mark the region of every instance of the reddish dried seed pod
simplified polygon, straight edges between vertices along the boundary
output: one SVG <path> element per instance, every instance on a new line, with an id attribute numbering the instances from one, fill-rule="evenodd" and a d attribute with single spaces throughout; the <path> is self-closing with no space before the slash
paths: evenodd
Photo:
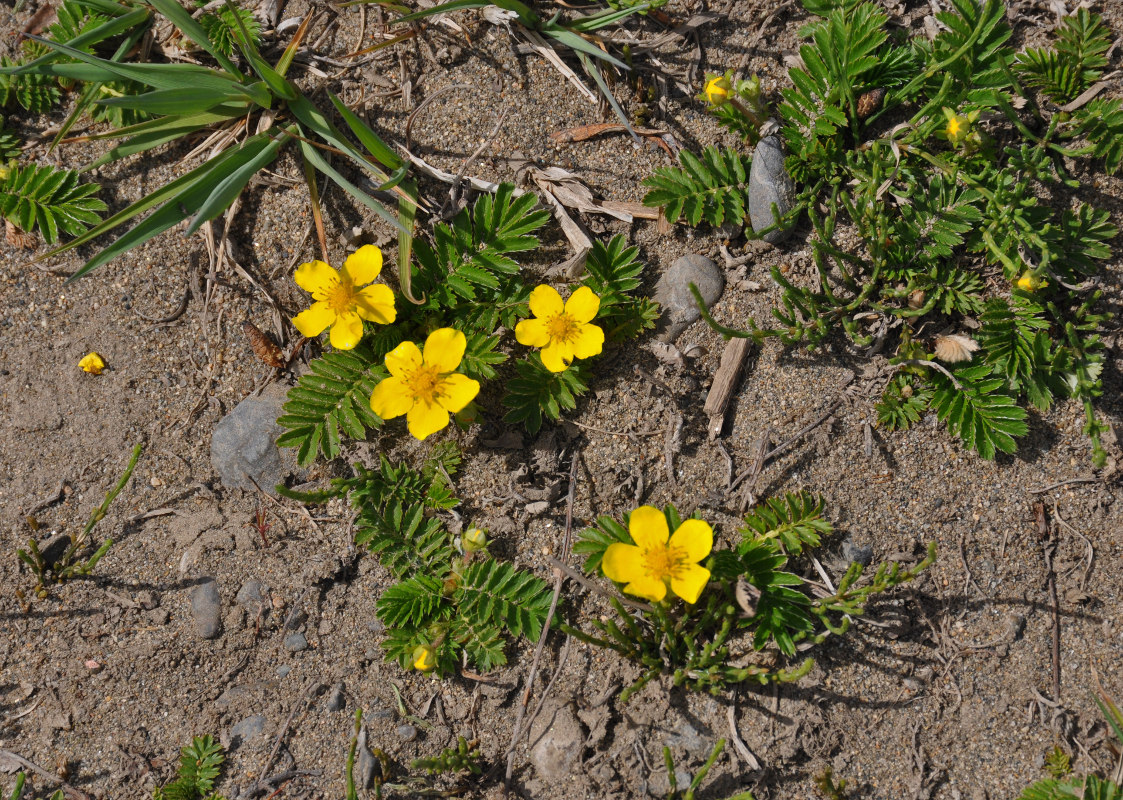
<path id="1" fill-rule="evenodd" d="M 251 322 L 247 320 L 242 323 L 242 331 L 247 338 L 253 351 L 262 362 L 273 368 L 282 369 L 286 366 L 284 355 L 279 346 L 266 334 L 259 329 Z"/>
<path id="2" fill-rule="evenodd" d="M 857 114 L 859 118 L 864 120 L 870 116 L 880 108 L 885 96 L 886 91 L 883 87 L 867 91 L 860 95 L 857 102 Z"/>

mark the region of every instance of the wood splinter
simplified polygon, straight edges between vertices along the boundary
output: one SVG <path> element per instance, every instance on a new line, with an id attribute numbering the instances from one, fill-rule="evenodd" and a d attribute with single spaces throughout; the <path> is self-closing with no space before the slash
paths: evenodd
<path id="1" fill-rule="evenodd" d="M 705 402 L 704 410 L 708 417 L 709 438 L 713 440 L 720 434 L 724 423 L 725 413 L 740 376 L 751 345 L 751 338 L 733 338 L 726 344 L 719 366 L 714 375 L 713 381 Z"/>

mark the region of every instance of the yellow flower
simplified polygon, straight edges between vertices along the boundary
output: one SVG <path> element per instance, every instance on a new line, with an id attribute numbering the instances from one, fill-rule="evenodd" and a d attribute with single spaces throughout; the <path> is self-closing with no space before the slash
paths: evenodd
<path id="1" fill-rule="evenodd" d="M 598 355 L 602 349 L 604 334 L 600 327 L 590 324 L 600 308 L 600 298 L 584 285 L 576 290 L 564 304 L 558 292 L 549 285 L 540 285 L 532 291 L 529 300 L 530 310 L 536 318 L 520 321 L 515 328 L 516 340 L 523 345 L 542 348 L 541 356 L 543 364 L 552 372 L 564 372 L 574 358 L 583 359 Z"/>
<path id="2" fill-rule="evenodd" d="M 90 352 L 80 360 L 79 365 L 82 369 L 88 373 L 96 375 L 101 374 L 106 365 L 102 357 L 96 352 Z"/>
<path id="3" fill-rule="evenodd" d="M 432 647 L 425 645 L 419 645 L 414 650 L 412 655 L 414 668 L 423 672 L 428 672 L 433 670 L 436 666 L 436 654 Z"/>
<path id="4" fill-rule="evenodd" d="M 704 91 L 705 96 L 707 100 L 711 105 L 718 106 L 725 104 L 729 99 L 732 88 L 729 79 L 723 76 L 715 76 L 707 81 Z"/>
<path id="5" fill-rule="evenodd" d="M 948 122 L 946 129 L 946 133 L 949 139 L 953 141 L 958 140 L 964 127 L 965 127 L 963 120 L 958 116 L 953 116 Z"/>
<path id="6" fill-rule="evenodd" d="M 317 336 L 330 326 L 330 343 L 338 350 L 354 349 L 363 335 L 363 319 L 382 324 L 392 323 L 396 317 L 393 292 L 386 285 L 369 285 L 380 273 L 383 261 L 381 251 L 373 245 L 365 245 L 347 258 L 341 270 L 337 271 L 325 262 L 317 260 L 299 265 L 294 274 L 295 283 L 312 295 L 315 303 L 291 320 L 302 335 L 311 338 Z"/>
<path id="7" fill-rule="evenodd" d="M 712 551 L 713 533 L 709 524 L 701 520 L 691 519 L 684 521 L 674 533 L 670 535 L 665 513 L 651 506 L 642 506 L 632 513 L 629 520 L 629 532 L 634 544 L 614 543 L 606 549 L 602 563 L 604 574 L 616 583 L 625 583 L 624 592 L 658 602 L 665 598 L 668 584 L 673 592 L 688 603 L 695 603 L 709 580 L 711 572 L 697 563 Z"/>
<path id="8" fill-rule="evenodd" d="M 466 347 L 466 336 L 453 328 L 440 328 L 427 337 L 423 352 L 411 341 L 402 342 L 385 357 L 385 364 L 391 375 L 375 387 L 370 402 L 371 409 L 383 419 L 391 419 L 406 414 L 409 432 L 420 441 L 449 425 L 450 413 L 458 413 L 475 398 L 481 388 L 478 382 L 455 371 L 462 361 Z"/>
<path id="9" fill-rule="evenodd" d="M 1031 271 L 1027 270 L 1019 277 L 1016 283 L 1018 288 L 1026 292 L 1034 292 L 1039 289 L 1046 287 L 1048 285 L 1048 281 L 1042 278 L 1035 276 Z"/>

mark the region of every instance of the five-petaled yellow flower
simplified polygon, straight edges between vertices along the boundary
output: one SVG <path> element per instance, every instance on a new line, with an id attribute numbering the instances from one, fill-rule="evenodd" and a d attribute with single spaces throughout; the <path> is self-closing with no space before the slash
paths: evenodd
<path id="1" fill-rule="evenodd" d="M 589 287 L 581 286 L 564 304 L 559 293 L 552 287 L 544 284 L 535 288 L 529 298 L 529 308 L 535 318 L 520 321 L 515 327 L 516 340 L 523 345 L 542 348 L 541 356 L 543 364 L 552 372 L 564 372 L 574 358 L 584 359 L 597 355 L 601 352 L 605 334 L 601 328 L 590 323 L 596 316 L 600 306 L 600 299 Z"/>
<path id="2" fill-rule="evenodd" d="M 337 271 L 325 262 L 316 260 L 300 265 L 294 273 L 295 282 L 303 289 L 311 293 L 315 301 L 310 307 L 291 320 L 302 336 L 316 337 L 330 326 L 330 343 L 338 350 L 354 349 L 363 335 L 363 319 L 382 324 L 392 323 L 396 317 L 393 294 L 389 287 L 382 285 L 369 285 L 380 273 L 383 261 L 381 251 L 373 245 L 365 245 L 347 258 L 341 270 Z"/>
<path id="3" fill-rule="evenodd" d="M 696 519 L 685 520 L 671 535 L 664 512 L 651 506 L 642 506 L 630 515 L 629 532 L 635 544 L 613 543 L 606 549 L 602 563 L 604 574 L 613 581 L 625 584 L 623 592 L 658 602 L 665 598 L 668 585 L 673 592 L 688 603 L 695 604 L 712 573 L 697 563 L 708 556 L 713 546 L 713 533 L 709 523 Z"/>
<path id="4" fill-rule="evenodd" d="M 79 367 L 89 374 L 99 375 L 103 371 L 106 365 L 102 357 L 96 352 L 90 352 L 79 361 Z"/>
<path id="5" fill-rule="evenodd" d="M 380 417 L 387 420 L 406 414 L 409 432 L 419 441 L 449 425 L 450 413 L 457 413 L 466 407 L 479 393 L 480 383 L 455 371 L 462 361 L 466 348 L 466 336 L 453 328 L 440 328 L 427 337 L 423 351 L 410 341 L 403 342 L 385 356 L 385 364 L 391 375 L 376 386 L 370 401 L 371 408 Z"/>
<path id="6" fill-rule="evenodd" d="M 413 652 L 413 665 L 415 669 L 424 672 L 428 672 L 434 669 L 436 665 L 436 654 L 433 648 L 426 645 L 418 645 Z"/>
<path id="7" fill-rule="evenodd" d="M 704 91 L 705 96 L 707 100 L 711 105 L 718 106 L 725 104 L 729 99 L 732 89 L 730 81 L 724 76 L 715 76 L 707 81 Z"/>

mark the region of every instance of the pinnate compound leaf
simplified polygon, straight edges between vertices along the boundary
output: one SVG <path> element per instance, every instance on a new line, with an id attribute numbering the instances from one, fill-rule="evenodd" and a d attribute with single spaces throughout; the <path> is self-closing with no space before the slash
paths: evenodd
<path id="1" fill-rule="evenodd" d="M 321 452 L 327 460 L 336 457 L 340 451 L 341 432 L 354 439 L 364 439 L 368 429 L 380 427 L 383 421 L 370 409 L 370 398 L 374 388 L 387 374 L 369 349 L 361 345 L 352 350 L 332 352 L 312 361 L 309 374 L 301 377 L 297 385 L 290 390 L 278 424 L 288 430 L 277 439 L 278 446 L 298 448 L 298 463 L 309 466 Z"/>

